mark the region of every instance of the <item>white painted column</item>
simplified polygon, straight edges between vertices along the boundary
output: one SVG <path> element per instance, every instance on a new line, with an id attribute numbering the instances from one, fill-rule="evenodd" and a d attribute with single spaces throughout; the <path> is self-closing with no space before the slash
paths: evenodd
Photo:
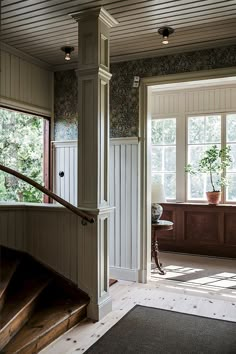
<path id="1" fill-rule="evenodd" d="M 83 236 L 79 242 L 78 284 L 81 289 L 88 293 L 91 299 L 88 309 L 88 316 L 93 319 L 98 320 L 111 311 L 112 307 L 111 298 L 109 294 L 109 220 L 111 211 L 109 200 L 109 81 L 111 77 L 109 70 L 109 29 L 117 23 L 104 8 L 98 8 L 94 10 L 82 11 L 71 16 L 79 23 L 79 55 L 78 72 L 79 112 L 79 160 L 78 203 L 79 207 L 96 215 L 96 223 L 83 227 Z"/>

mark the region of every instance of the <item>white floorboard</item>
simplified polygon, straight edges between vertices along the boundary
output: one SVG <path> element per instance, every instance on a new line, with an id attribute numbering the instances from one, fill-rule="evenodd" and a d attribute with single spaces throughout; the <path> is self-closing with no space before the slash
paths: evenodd
<path id="1" fill-rule="evenodd" d="M 94 323 L 90 320 L 85 320 L 81 323 L 62 336 L 40 353 L 47 354 L 61 354 L 82 353 L 102 336 L 132 308 L 137 304 L 174 311 L 236 322 L 236 290 L 220 287 L 216 289 L 208 286 L 204 287 L 198 284 L 189 286 L 186 282 L 181 284 L 176 281 L 166 279 L 160 276 L 151 280 L 148 284 L 141 284 L 124 281 L 120 281 L 112 286 L 110 290 L 113 301 L 113 310 L 101 321 Z M 222 259 L 210 257 L 204 257 L 165 253 L 161 254 L 162 261 L 165 266 L 182 266 L 202 269 L 205 267 L 211 267 L 217 272 L 236 272 L 236 260 Z"/>

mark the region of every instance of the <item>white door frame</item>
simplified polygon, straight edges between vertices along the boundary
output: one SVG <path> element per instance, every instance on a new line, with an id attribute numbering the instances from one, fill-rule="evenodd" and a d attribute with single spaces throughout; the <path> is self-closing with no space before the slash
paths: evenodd
<path id="1" fill-rule="evenodd" d="M 139 151 L 140 165 L 140 253 L 140 277 L 139 281 L 146 283 L 150 277 L 151 263 L 151 193 L 151 113 L 151 96 L 152 86 L 157 85 L 200 80 L 236 76 L 236 67 L 229 67 L 229 68 L 206 70 L 178 74 L 158 76 L 141 79 L 139 95 L 139 119 L 140 145 Z"/>

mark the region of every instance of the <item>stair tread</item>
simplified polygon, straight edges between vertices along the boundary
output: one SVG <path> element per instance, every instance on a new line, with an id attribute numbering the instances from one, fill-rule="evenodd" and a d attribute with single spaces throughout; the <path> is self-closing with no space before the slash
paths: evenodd
<path id="1" fill-rule="evenodd" d="M 13 321 L 18 314 L 25 309 L 27 305 L 28 305 L 34 300 L 35 300 L 42 291 L 47 285 L 49 283 L 49 279 L 36 279 L 30 282 L 32 283 L 28 285 L 28 284 L 21 288 L 24 290 L 22 291 L 17 294 L 9 296 L 1 313 L 0 322 L 0 334 L 2 329 L 12 321 Z"/>
<path id="2" fill-rule="evenodd" d="M 8 291 L 8 295 L 3 309 L 1 313 L 0 320 L 0 334 L 5 327 L 11 322 L 29 305 L 34 301 L 51 280 L 51 277 L 48 272 L 44 271 L 41 267 L 33 267 L 30 262 L 26 262 L 18 268 L 13 278 Z"/>
<path id="3" fill-rule="evenodd" d="M 37 345 L 37 341 L 41 338 L 49 333 L 62 323 L 64 321 L 68 321 L 70 317 L 77 313 L 82 312 L 87 306 L 88 300 L 79 299 L 73 298 L 67 298 L 63 296 L 58 299 L 52 298 L 48 300 L 46 304 L 44 303 L 39 307 L 28 322 L 24 326 L 15 336 L 4 349 L 3 353 L 24 353 L 24 348 L 31 344 L 32 346 L 35 342 L 36 347 Z M 55 339 L 58 335 L 52 338 Z M 66 329 L 68 329 L 72 326 L 70 326 Z"/>

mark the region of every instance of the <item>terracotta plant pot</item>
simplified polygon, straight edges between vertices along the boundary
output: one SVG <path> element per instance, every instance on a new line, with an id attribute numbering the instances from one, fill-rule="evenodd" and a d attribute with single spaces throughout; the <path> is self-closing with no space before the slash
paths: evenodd
<path id="1" fill-rule="evenodd" d="M 213 204 L 216 205 L 220 203 L 221 197 L 221 192 L 217 191 L 219 192 L 206 192 L 207 198 L 209 204 Z"/>

